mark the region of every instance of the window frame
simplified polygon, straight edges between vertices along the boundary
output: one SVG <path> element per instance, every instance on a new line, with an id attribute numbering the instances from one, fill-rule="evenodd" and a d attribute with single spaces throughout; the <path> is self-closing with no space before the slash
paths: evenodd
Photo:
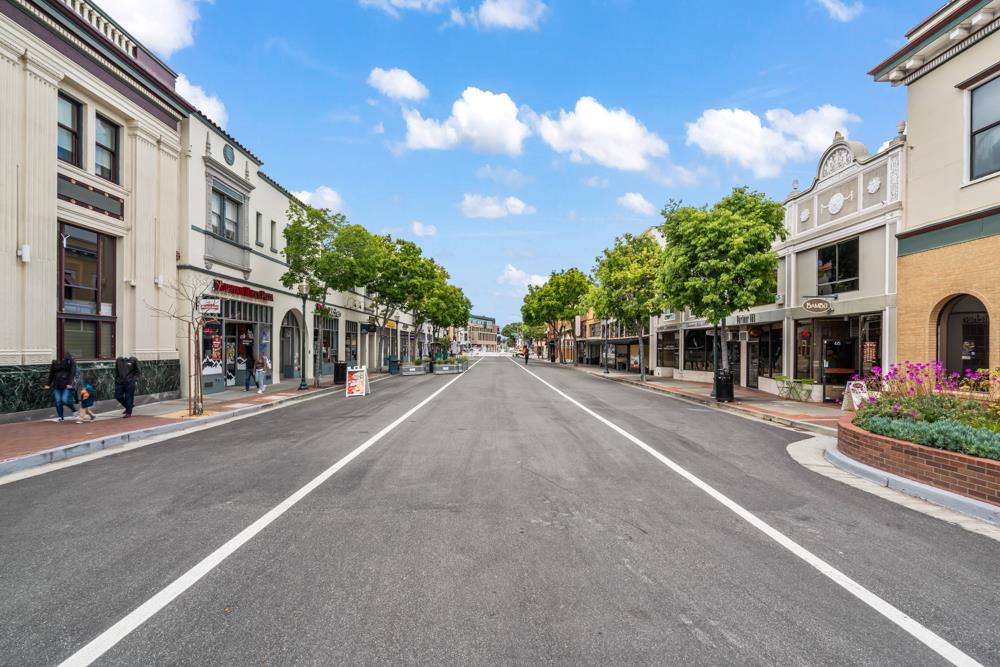
<path id="1" fill-rule="evenodd" d="M 256 234 L 255 243 L 258 247 L 263 247 L 264 245 L 262 241 L 262 229 L 263 217 L 260 211 L 256 212 L 255 225 L 255 230 Z"/>
<path id="2" fill-rule="evenodd" d="M 121 126 L 113 121 L 109 118 L 99 113 L 95 113 L 95 127 L 94 144 L 95 148 L 94 163 L 94 167 L 95 175 L 116 184 L 120 184 L 120 170 L 119 166 L 120 152 L 120 142 Z M 108 178 L 98 173 L 99 166 L 97 161 L 97 157 L 101 149 L 110 153 L 112 157 L 112 177 Z M 114 132 L 113 140 L 114 142 L 114 147 L 109 147 L 99 142 L 97 138 L 97 127 L 102 122 L 108 124 L 113 128 Z"/>
<path id="3" fill-rule="evenodd" d="M 65 355 L 65 322 L 70 321 L 87 321 L 96 323 L 94 348 L 96 353 L 95 357 L 78 357 L 79 360 L 107 360 L 115 358 L 117 347 L 117 238 L 79 225 L 60 221 L 58 223 L 57 252 L 58 292 L 56 320 L 57 352 L 60 359 Z M 97 254 L 95 259 L 97 267 L 95 297 L 98 312 L 94 314 L 65 312 L 65 247 L 62 239 L 67 226 L 95 234 L 97 238 Z M 101 350 L 101 325 L 110 325 L 111 329 L 110 351 Z M 106 282 L 111 295 L 105 295 L 102 286 L 106 266 L 110 267 L 111 274 Z M 112 315 L 100 315 L 100 305 L 103 301 L 112 305 Z M 105 261 L 105 239 L 110 240 L 110 251 L 113 256 L 109 265 Z M 104 296 L 111 297 L 105 301 Z"/>
<path id="4" fill-rule="evenodd" d="M 277 243 L 277 222 L 271 219 L 270 224 L 270 250 L 276 253 L 278 252 Z"/>
<path id="5" fill-rule="evenodd" d="M 1000 77 L 994 77 L 969 90 L 968 132 L 969 150 L 968 172 L 970 181 L 977 181 L 1000 173 L 1000 163 L 994 170 L 979 174 L 975 173 L 976 157 L 976 137 L 987 133 L 1000 127 L 1000 113 L 995 121 L 977 130 L 974 125 L 975 117 L 975 100 L 977 92 L 992 84 L 1000 85 Z"/>
<path id="6" fill-rule="evenodd" d="M 821 296 L 827 296 L 860 290 L 860 237 L 856 236 L 848 239 L 844 239 L 816 248 L 817 256 L 816 268 L 817 274 L 817 294 Z M 840 264 L 841 266 L 840 254 L 841 246 L 854 243 L 858 251 L 855 263 L 856 275 L 849 277 L 841 277 Z M 818 257 L 821 252 L 830 248 L 834 248 L 833 280 L 825 282 L 820 282 L 821 263 Z M 845 289 L 837 287 L 847 285 L 854 283 L 853 287 Z M 829 291 L 824 291 L 824 287 L 829 287 Z"/>
<path id="7" fill-rule="evenodd" d="M 58 106 L 58 100 L 64 100 L 70 103 L 75 112 L 75 128 L 70 127 L 65 125 L 59 121 L 59 115 L 57 110 L 57 129 L 63 129 L 71 133 L 73 140 L 73 148 L 74 160 L 66 160 L 59 156 L 59 151 L 58 130 L 57 133 L 57 160 L 82 169 L 83 159 L 82 151 L 83 109 L 83 103 L 67 94 L 59 90 L 57 104 Z"/>
<path id="8" fill-rule="evenodd" d="M 244 202 L 237 200 L 218 188 L 212 187 L 210 191 L 209 210 L 209 233 L 222 240 L 237 245 L 242 245 L 241 238 Z M 236 213 L 234 238 L 226 237 L 226 224 L 229 219 L 226 214 L 229 205 L 234 206 Z M 215 222 L 215 212 L 213 206 L 218 196 L 220 205 L 218 226 Z"/>

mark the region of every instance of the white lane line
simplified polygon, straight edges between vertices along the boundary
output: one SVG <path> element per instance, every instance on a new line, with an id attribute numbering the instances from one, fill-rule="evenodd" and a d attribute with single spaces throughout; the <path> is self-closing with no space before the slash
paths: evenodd
<path id="1" fill-rule="evenodd" d="M 743 507 L 638 438 L 582 404 L 534 373 L 514 362 L 522 370 L 532 376 L 562 397 L 639 447 L 723 505 L 787 550 L 804 561 L 954 665 L 967 666 L 982 666 L 977 661 L 902 611 L 870 591 L 854 580 L 771 526 Z"/>
<path id="2" fill-rule="evenodd" d="M 458 375 L 320 474 L 172 582 L 166 587 L 65 660 L 60 664 L 67 667 L 88 666 L 206 575 L 338 471 L 376 443 L 462 377 L 464 373 Z M 474 368 L 478 361 L 467 370 Z"/>

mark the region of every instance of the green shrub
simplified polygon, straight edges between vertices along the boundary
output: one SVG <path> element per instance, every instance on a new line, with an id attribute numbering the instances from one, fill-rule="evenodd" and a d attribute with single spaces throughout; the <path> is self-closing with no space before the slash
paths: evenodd
<path id="1" fill-rule="evenodd" d="M 933 393 L 896 397 L 884 397 L 876 402 L 866 404 L 857 410 L 859 418 L 882 417 L 929 422 L 948 420 L 964 424 L 970 427 L 1000 432 L 1000 416 L 983 402 L 943 393 Z"/>
<path id="2" fill-rule="evenodd" d="M 859 413 L 853 422 L 860 428 L 876 434 L 937 448 L 1000 461 L 1000 433 L 992 430 L 977 428 L 949 419 L 930 421 Z"/>

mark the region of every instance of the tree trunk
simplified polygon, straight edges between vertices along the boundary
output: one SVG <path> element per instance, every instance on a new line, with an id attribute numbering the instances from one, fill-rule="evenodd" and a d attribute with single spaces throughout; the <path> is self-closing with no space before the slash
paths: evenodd
<path id="1" fill-rule="evenodd" d="M 719 339 L 721 360 L 722 362 L 722 368 L 727 370 L 730 368 L 729 363 L 728 344 L 726 340 L 726 332 L 724 325 L 720 325 L 720 334 Z"/>
<path id="2" fill-rule="evenodd" d="M 578 356 L 579 358 L 578 350 L 578 346 L 576 330 L 575 325 L 571 330 L 571 334 L 573 343 L 573 365 L 576 366 L 578 365 Z"/>

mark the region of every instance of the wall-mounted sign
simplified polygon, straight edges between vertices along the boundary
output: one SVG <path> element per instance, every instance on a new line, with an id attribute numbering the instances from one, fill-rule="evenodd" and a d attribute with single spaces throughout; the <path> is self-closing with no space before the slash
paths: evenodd
<path id="1" fill-rule="evenodd" d="M 811 298 L 805 300 L 802 304 L 803 309 L 812 314 L 825 314 L 830 312 L 832 308 L 832 305 L 829 300 L 821 298 Z"/>
<path id="2" fill-rule="evenodd" d="M 390 329 L 393 329 L 397 327 L 397 323 L 396 322 L 392 320 L 388 320 L 386 323 L 386 327 Z"/>
<path id="3" fill-rule="evenodd" d="M 266 301 L 274 301 L 274 294 L 262 290 L 254 289 L 249 287 L 231 284 L 218 279 L 213 281 L 213 287 L 214 291 Z"/>
<path id="4" fill-rule="evenodd" d="M 199 313 L 203 315 L 217 315 L 221 314 L 221 299 L 217 298 L 203 297 L 199 299 L 198 308 Z"/>

